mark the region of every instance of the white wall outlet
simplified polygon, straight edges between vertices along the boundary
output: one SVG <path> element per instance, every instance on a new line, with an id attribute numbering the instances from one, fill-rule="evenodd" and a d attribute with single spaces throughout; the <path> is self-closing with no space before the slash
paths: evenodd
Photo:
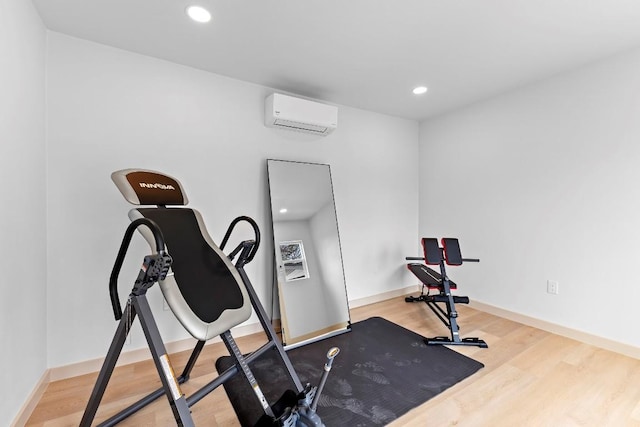
<path id="1" fill-rule="evenodd" d="M 547 283 L 547 293 L 556 295 L 559 294 L 559 285 L 558 281 L 550 280 L 548 280 Z"/>

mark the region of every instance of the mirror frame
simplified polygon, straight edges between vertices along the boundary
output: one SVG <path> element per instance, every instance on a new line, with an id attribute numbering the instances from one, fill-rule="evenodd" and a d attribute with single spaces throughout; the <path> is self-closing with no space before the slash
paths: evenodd
<path id="1" fill-rule="evenodd" d="M 267 174 L 269 191 L 270 213 L 274 251 L 273 266 L 274 270 L 273 279 L 274 277 L 273 292 L 278 295 L 273 298 L 274 304 L 278 302 L 280 318 L 280 326 L 282 333 L 282 341 L 286 348 L 291 348 L 331 336 L 351 331 L 351 322 L 344 265 L 337 213 L 330 164 L 274 159 L 267 159 Z M 284 164 L 305 165 L 326 167 L 330 197 L 329 203 L 331 203 L 334 217 L 337 245 L 337 258 L 339 262 L 341 285 L 340 291 L 344 293 L 344 297 L 346 313 L 341 312 L 343 308 L 339 307 L 339 322 L 327 325 L 323 328 L 311 330 L 310 332 L 295 336 L 288 334 L 290 320 L 287 315 L 287 309 L 282 292 L 283 288 L 282 275 L 279 271 L 280 259 L 279 246 L 281 242 L 276 241 L 276 222 L 273 218 L 277 215 L 274 209 L 280 209 L 279 205 L 274 207 L 274 196 L 272 171 L 275 164 Z M 286 281 L 287 285 L 303 279 L 295 279 L 291 281 Z M 286 242 L 290 242 L 297 239 L 290 239 Z"/>

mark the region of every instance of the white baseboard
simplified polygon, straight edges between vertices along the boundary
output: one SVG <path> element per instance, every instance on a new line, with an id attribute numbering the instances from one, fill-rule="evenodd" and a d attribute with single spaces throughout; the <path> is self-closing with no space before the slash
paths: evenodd
<path id="1" fill-rule="evenodd" d="M 420 291 L 420 285 L 413 285 L 402 288 L 371 296 L 352 300 L 349 301 L 349 308 L 351 309 L 384 301 L 390 299 L 406 295 L 413 292 Z"/>
<path id="2" fill-rule="evenodd" d="M 480 302 L 476 301 L 470 301 L 469 307 L 510 320 L 530 326 L 601 348 L 634 358 L 640 359 L 640 348 L 635 346 L 619 342 L 578 330 L 559 325 L 554 323 L 521 314 Z"/>
<path id="3" fill-rule="evenodd" d="M 51 381 L 50 376 L 50 371 L 48 368 L 42 375 L 40 379 L 18 412 L 14 420 L 11 424 L 11 427 L 20 427 L 26 425 L 27 422 L 33 411 L 43 395 L 48 385 Z"/>
<path id="4" fill-rule="evenodd" d="M 99 371 L 103 365 L 104 358 L 98 358 L 49 369 L 50 373 L 49 381 L 56 381 Z M 151 356 L 148 347 L 138 349 L 120 353 L 116 367 L 150 359 Z M 192 338 L 187 338 L 182 340 L 165 343 L 165 347 L 168 354 L 194 349 L 197 341 Z M 238 337 L 260 332 L 262 328 L 259 322 L 240 326 L 232 329 L 233 336 Z M 208 341 L 207 345 L 222 341 L 218 336 Z"/>

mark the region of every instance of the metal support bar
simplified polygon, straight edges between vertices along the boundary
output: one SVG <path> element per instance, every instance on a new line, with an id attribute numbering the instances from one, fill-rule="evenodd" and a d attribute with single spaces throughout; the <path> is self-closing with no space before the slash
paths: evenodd
<path id="1" fill-rule="evenodd" d="M 156 400 L 160 397 L 165 394 L 165 390 L 161 387 L 128 407 L 98 425 L 98 427 L 110 427 L 114 426 L 124 420 L 138 411 Z"/>
<path id="2" fill-rule="evenodd" d="M 204 386 L 199 390 L 190 395 L 187 399 L 188 406 L 190 407 L 198 402 L 216 388 L 234 376 L 239 372 L 236 365 L 232 365 L 209 383 Z M 268 342 L 257 350 L 248 355 L 245 359 L 247 363 L 251 363 L 267 351 L 274 347 L 274 342 Z"/>
<path id="3" fill-rule="evenodd" d="M 133 298 L 133 304 L 137 311 L 152 355 L 166 394 L 178 426 L 191 427 L 195 426 L 185 397 L 182 393 L 169 360 L 165 347 L 145 295 L 141 295 Z"/>
<path id="4" fill-rule="evenodd" d="M 267 320 L 268 316 L 264 308 L 260 302 L 256 293 L 243 267 L 237 269 L 250 297 L 251 302 L 261 324 L 267 336 L 268 340 L 273 342 L 275 347 L 278 352 L 281 359 L 285 365 L 288 373 L 296 388 L 296 392 L 299 393 L 304 389 L 299 378 L 280 341 L 275 332 L 271 323 Z"/>
<path id="5" fill-rule="evenodd" d="M 442 322 L 447 328 L 451 328 L 448 320 L 447 313 L 435 302 L 427 300 L 423 300 L 427 305 L 433 312 Z"/>
<path id="6" fill-rule="evenodd" d="M 181 383 L 189 379 L 192 370 L 206 342 L 199 340 L 196 345 L 182 373 L 178 379 L 182 379 Z"/>
<path id="7" fill-rule="evenodd" d="M 445 261 L 441 259 L 440 264 L 440 268 L 442 279 L 442 292 L 446 298 L 445 304 L 447 309 L 446 314 L 448 319 L 448 323 L 440 314 L 445 315 L 444 310 L 434 302 L 425 301 L 431 309 L 449 329 L 451 334 L 451 339 L 443 336 L 432 338 L 425 338 L 426 345 L 457 345 L 478 346 L 482 348 L 488 348 L 486 342 L 477 338 L 468 338 L 460 339 L 459 328 L 457 321 L 458 314 L 455 308 L 455 302 L 454 297 L 451 292 L 450 281 L 446 274 Z M 475 261 L 472 258 L 467 261 Z"/>
<path id="8" fill-rule="evenodd" d="M 260 403 L 266 415 L 274 419 L 276 418 L 271 408 L 269 403 L 260 388 L 244 357 L 240 351 L 235 341 L 231 335 L 230 331 L 226 331 L 220 336 L 226 346 L 230 354 L 235 359 L 235 364 L 243 374 L 249 383 Z"/>
<path id="9" fill-rule="evenodd" d="M 136 315 L 136 311 L 129 300 L 125 308 L 125 315 L 121 318 L 109 349 L 102 366 L 80 423 L 80 427 L 89 427 L 93 421 L 107 386 L 125 342 L 132 322 Z"/>
<path id="10" fill-rule="evenodd" d="M 167 396 L 178 426 L 194 426 L 185 397 L 181 394 L 178 382 L 174 375 L 163 343 L 160 336 L 145 295 L 131 296 L 127 304 L 124 314 L 121 319 L 97 380 L 79 427 L 89 427 L 93 421 L 98 408 L 125 342 L 131 325 L 138 313 L 151 352 L 164 387 L 157 390 L 129 407 L 108 419 L 98 426 L 102 427 L 113 426 L 155 400 L 163 394 Z"/>
<path id="11" fill-rule="evenodd" d="M 160 387 L 154 391 L 108 419 L 99 425 L 99 427 L 111 427 L 117 424 L 153 402 L 165 394 L 164 388 Z M 205 341 L 198 341 L 181 375 L 176 379 L 180 385 L 186 382 L 189 378 L 191 372 L 205 344 Z M 205 386 L 197 392 L 187 398 L 187 406 L 190 407 L 192 406 L 220 385 L 224 381 L 221 381 L 213 387 L 208 387 L 211 383 Z M 196 399 L 193 398 L 197 395 L 201 395 Z M 233 376 L 229 375 L 227 379 Z"/>
<path id="12" fill-rule="evenodd" d="M 449 320 L 449 328 L 451 332 L 451 336 L 453 341 L 457 343 L 460 342 L 459 332 L 459 328 L 456 319 L 458 316 L 455 306 L 454 300 L 451 291 L 449 278 L 446 274 L 445 264 L 444 260 L 440 260 L 440 267 L 444 292 L 447 299 L 447 304 L 446 302 L 448 316 Z"/>

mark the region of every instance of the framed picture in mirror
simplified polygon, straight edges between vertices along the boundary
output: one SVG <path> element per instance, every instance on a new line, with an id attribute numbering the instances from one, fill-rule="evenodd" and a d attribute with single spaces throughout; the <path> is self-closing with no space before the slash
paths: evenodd
<path id="1" fill-rule="evenodd" d="M 295 241 L 279 242 L 280 255 L 281 261 L 285 271 L 285 278 L 286 282 L 310 278 L 304 250 L 303 242 L 300 239 Z"/>

